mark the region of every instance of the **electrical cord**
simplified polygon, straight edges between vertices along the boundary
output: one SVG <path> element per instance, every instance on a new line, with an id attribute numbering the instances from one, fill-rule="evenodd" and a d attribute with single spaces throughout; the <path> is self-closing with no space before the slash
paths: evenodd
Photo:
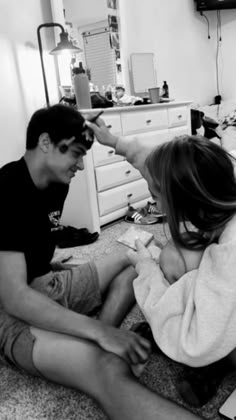
<path id="1" fill-rule="evenodd" d="M 221 14 L 220 10 L 217 10 L 217 19 L 219 27 L 219 41 L 222 41 L 221 30 Z"/>
<path id="2" fill-rule="evenodd" d="M 217 95 L 220 95 L 219 80 L 219 64 L 218 66 L 219 51 L 220 42 L 219 35 L 219 25 L 218 12 L 220 11 L 217 11 L 217 41 L 216 58 L 216 74 L 217 90 Z"/>
<path id="3" fill-rule="evenodd" d="M 217 104 L 218 105 L 217 110 L 217 116 L 219 116 L 219 108 L 221 101 L 220 89 L 219 76 L 219 57 L 220 43 L 222 42 L 221 29 L 221 17 L 220 10 L 217 10 L 217 40 L 216 59 L 216 77 L 217 91 L 217 95 L 215 98 L 215 104 Z"/>
<path id="4" fill-rule="evenodd" d="M 212 38 L 210 36 L 210 28 L 209 21 L 206 15 L 201 11 L 200 14 L 202 16 L 206 19 L 208 27 L 208 39 Z"/>
<path id="5" fill-rule="evenodd" d="M 221 26 L 221 15 L 220 10 L 217 10 L 217 39 L 216 58 L 215 62 L 216 68 L 216 80 L 217 90 L 217 94 L 215 97 L 215 104 L 217 104 L 218 105 L 217 110 L 217 117 L 219 114 L 219 107 L 221 103 L 221 99 L 222 99 L 220 92 L 219 70 L 219 56 L 220 46 L 222 41 Z M 211 39 L 210 32 L 210 26 L 209 21 L 206 15 L 201 11 L 200 10 L 200 15 L 204 17 L 206 19 L 208 27 L 208 39 Z"/>

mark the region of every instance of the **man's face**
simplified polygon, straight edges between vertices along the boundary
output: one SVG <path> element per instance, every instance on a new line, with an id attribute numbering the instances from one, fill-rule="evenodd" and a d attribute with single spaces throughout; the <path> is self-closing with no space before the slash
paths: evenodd
<path id="1" fill-rule="evenodd" d="M 115 95 L 117 99 L 119 99 L 123 97 L 124 95 L 124 90 L 120 88 L 117 88 L 115 92 Z"/>
<path id="2" fill-rule="evenodd" d="M 51 143 L 51 147 L 48 156 L 47 166 L 50 177 L 51 182 L 57 182 L 65 184 L 70 184 L 71 180 L 75 175 L 78 170 L 82 171 L 84 169 L 84 165 L 83 158 L 86 154 L 86 148 L 80 144 L 75 142 L 73 137 L 70 139 L 61 140 L 57 145 Z"/>

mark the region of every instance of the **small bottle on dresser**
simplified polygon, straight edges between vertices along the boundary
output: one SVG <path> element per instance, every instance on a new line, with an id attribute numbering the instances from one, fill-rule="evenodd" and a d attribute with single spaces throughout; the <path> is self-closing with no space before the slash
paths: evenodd
<path id="1" fill-rule="evenodd" d="M 162 91 L 162 97 L 165 98 L 169 98 L 169 89 L 168 85 L 166 81 L 163 82 Z"/>
<path id="2" fill-rule="evenodd" d="M 89 80 L 87 75 L 83 67 L 82 62 L 80 62 L 78 67 L 74 67 L 73 70 L 73 82 L 76 100 L 78 110 L 79 109 L 84 109 L 91 108 L 91 102 L 90 91 Z"/>
<path id="3" fill-rule="evenodd" d="M 111 102 L 112 100 L 112 86 L 109 84 L 106 89 L 105 95 L 106 99 L 110 100 Z"/>

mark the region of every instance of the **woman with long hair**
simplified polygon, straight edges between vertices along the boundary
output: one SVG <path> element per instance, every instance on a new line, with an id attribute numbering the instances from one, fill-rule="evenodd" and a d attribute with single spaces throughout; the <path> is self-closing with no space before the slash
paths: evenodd
<path id="1" fill-rule="evenodd" d="M 92 127 L 99 142 L 115 147 L 117 153 L 124 155 L 142 174 L 148 182 L 150 192 L 165 214 L 171 237 L 176 248 L 183 256 L 184 250 L 203 251 L 198 267 L 185 272 L 176 282 L 169 284 L 161 269 L 147 248 L 137 241 L 137 251 L 128 251 L 130 259 L 138 274 L 133 284 L 137 302 L 151 328 L 154 339 L 159 348 L 169 357 L 178 362 L 194 367 L 202 367 L 218 361 L 228 356 L 234 361 L 234 350 L 236 346 L 236 185 L 234 171 L 234 158 L 222 148 L 204 137 L 186 135 L 177 137 L 154 148 L 142 143 L 136 138 L 129 140 L 112 136 L 100 118 L 96 126 Z"/>

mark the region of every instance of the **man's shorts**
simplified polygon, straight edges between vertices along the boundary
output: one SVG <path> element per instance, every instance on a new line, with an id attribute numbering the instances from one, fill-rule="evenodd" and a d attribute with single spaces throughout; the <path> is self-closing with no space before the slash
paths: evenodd
<path id="1" fill-rule="evenodd" d="M 90 315 L 96 311 L 100 307 L 102 303 L 98 280 L 98 276 L 95 264 L 91 263 L 86 263 L 66 270 L 54 272 L 52 271 L 45 275 L 34 279 L 30 286 L 34 289 L 50 298 L 63 306 L 81 314 Z M 36 376 L 40 376 L 40 374 L 34 366 L 32 358 L 32 353 L 35 339 L 30 330 L 30 326 L 22 321 L 6 313 L 0 303 L 0 350 L 8 362 Z"/>

